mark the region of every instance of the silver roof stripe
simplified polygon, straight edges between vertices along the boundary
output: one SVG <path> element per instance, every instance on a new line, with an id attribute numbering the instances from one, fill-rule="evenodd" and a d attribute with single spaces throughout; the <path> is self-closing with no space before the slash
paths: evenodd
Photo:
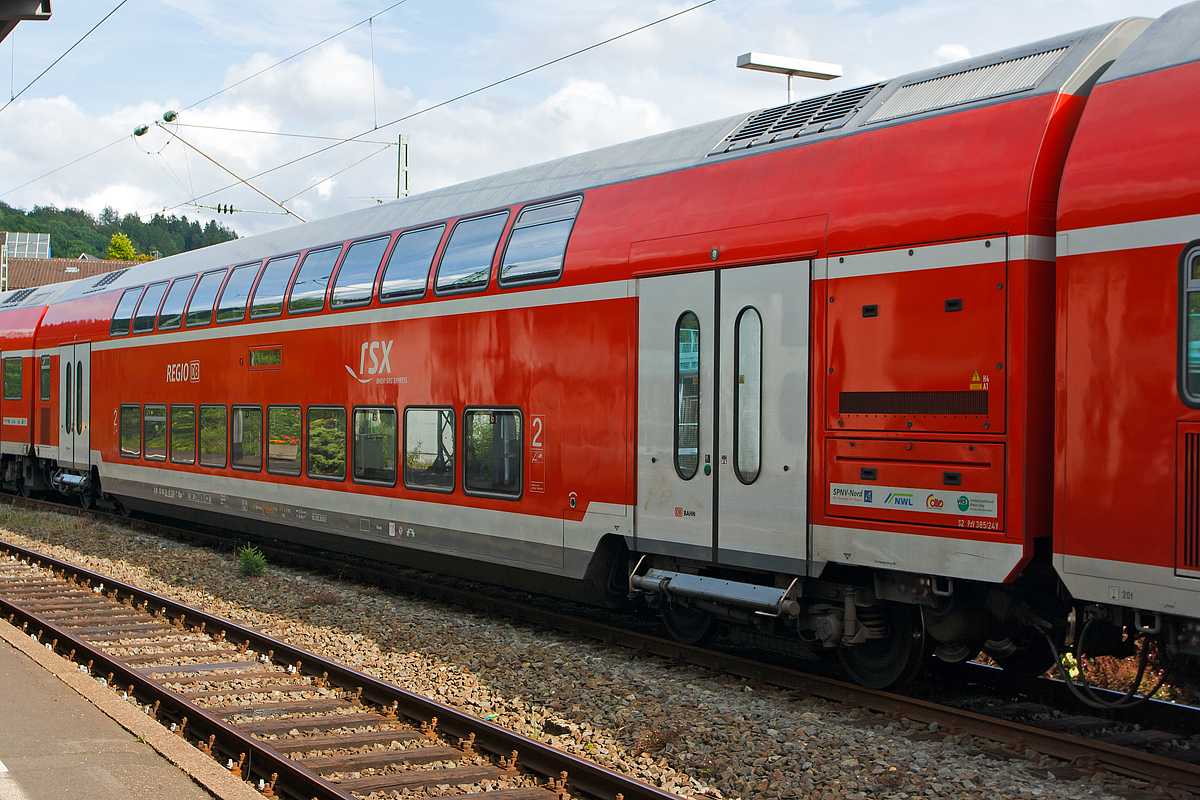
<path id="1" fill-rule="evenodd" d="M 250 324 L 212 325 L 202 328 L 150 335 L 130 335 L 92 344 L 92 351 L 112 350 L 166 344 L 173 344 L 310 330 L 328 329 L 413 319 L 421 319 L 627 298 L 636 296 L 634 280 L 621 280 L 602 283 L 571 286 L 556 286 L 484 296 L 470 295 L 437 302 L 423 302 L 382 306 L 359 311 L 337 312 L 280 318 Z"/>
<path id="2" fill-rule="evenodd" d="M 1200 214 L 1183 216 L 1062 231 L 1058 234 L 1056 251 L 1058 256 L 1079 255 L 1119 251 L 1169 245 L 1181 245 L 1200 238 Z"/>

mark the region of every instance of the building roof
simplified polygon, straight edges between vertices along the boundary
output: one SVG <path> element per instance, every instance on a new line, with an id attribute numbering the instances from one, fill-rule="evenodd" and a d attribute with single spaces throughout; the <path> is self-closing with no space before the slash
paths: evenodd
<path id="1" fill-rule="evenodd" d="M 14 257 L 8 259 L 8 275 L 7 290 L 15 290 L 92 277 L 132 266 L 141 262 L 110 260 L 79 260 L 71 258 L 22 258 Z"/>

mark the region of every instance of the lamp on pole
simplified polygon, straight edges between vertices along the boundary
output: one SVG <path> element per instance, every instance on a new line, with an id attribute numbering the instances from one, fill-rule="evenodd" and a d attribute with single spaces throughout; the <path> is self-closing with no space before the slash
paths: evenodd
<path id="1" fill-rule="evenodd" d="M 751 52 L 738 56 L 736 67 L 787 75 L 788 104 L 793 102 L 793 77 L 797 76 L 819 80 L 830 80 L 843 76 L 843 65 Z"/>

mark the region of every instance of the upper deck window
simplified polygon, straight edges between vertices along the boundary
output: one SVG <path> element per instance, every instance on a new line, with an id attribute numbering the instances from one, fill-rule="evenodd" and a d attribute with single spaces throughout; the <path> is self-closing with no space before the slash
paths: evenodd
<path id="1" fill-rule="evenodd" d="M 218 302 L 216 317 L 218 323 L 239 321 L 245 318 L 248 297 L 259 268 L 258 262 L 237 267 L 232 271 Z"/>
<path id="2" fill-rule="evenodd" d="M 490 278 L 491 266 L 508 217 L 508 210 L 477 218 L 462 220 L 455 225 L 439 264 L 435 286 L 438 293 L 452 293 L 484 290 L 487 286 Z"/>
<path id="3" fill-rule="evenodd" d="M 153 332 L 155 326 L 155 322 L 161 302 L 166 291 L 167 283 L 162 282 L 148 286 L 137 307 L 133 321 L 133 333 Z"/>
<path id="4" fill-rule="evenodd" d="M 220 270 L 203 274 L 196 289 L 187 305 L 185 319 L 187 327 L 197 327 L 211 324 L 215 300 L 226 275 L 226 270 Z"/>
<path id="5" fill-rule="evenodd" d="M 1184 402 L 1191 407 L 1200 407 L 1200 245 L 1193 244 L 1191 248 L 1186 250 L 1181 260 L 1182 325 L 1180 393 Z"/>
<path id="6" fill-rule="evenodd" d="M 351 245 L 337 275 L 331 299 L 331 307 L 335 308 L 362 305 L 370 302 L 376 276 L 389 242 L 389 237 L 383 236 L 370 240 L 357 242 Z"/>
<path id="7" fill-rule="evenodd" d="M 380 298 L 382 302 L 416 299 L 424 295 L 432 262 L 445 229 L 445 224 L 433 227 L 404 233 L 399 238 L 388 260 L 380 286 Z"/>
<path id="8" fill-rule="evenodd" d="M 159 331 L 178 329 L 182 323 L 184 306 L 196 280 L 195 276 L 176 279 L 172 284 L 159 314 L 158 327 Z"/>
<path id="9" fill-rule="evenodd" d="M 264 270 L 251 302 L 250 315 L 254 319 L 278 316 L 282 313 L 284 296 L 289 282 L 298 260 L 298 255 L 274 258 L 268 262 Z"/>
<path id="10" fill-rule="evenodd" d="M 110 335 L 116 336 L 130 333 L 133 314 L 142 293 L 142 286 L 125 290 L 115 310 L 110 327 Z"/>
<path id="11" fill-rule="evenodd" d="M 335 265 L 342 249 L 341 245 L 310 252 L 306 255 L 293 285 L 288 306 L 289 313 L 302 313 L 320 310 L 324 307 L 326 290 Z"/>
<path id="12" fill-rule="evenodd" d="M 561 275 L 567 244 L 582 198 L 576 198 L 528 207 L 522 211 L 515 224 L 502 260 L 499 281 L 502 286 L 554 281 Z"/>

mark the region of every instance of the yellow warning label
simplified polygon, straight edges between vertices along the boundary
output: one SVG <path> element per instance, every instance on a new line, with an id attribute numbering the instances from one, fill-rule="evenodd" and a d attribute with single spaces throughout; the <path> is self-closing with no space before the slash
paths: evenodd
<path id="1" fill-rule="evenodd" d="M 988 387 L 981 379 L 979 371 L 976 370 L 971 380 L 970 386 L 970 390 L 984 390 Z"/>
<path id="2" fill-rule="evenodd" d="M 980 374 L 978 370 L 976 370 L 972 378 L 972 382 L 979 382 L 981 381 Z"/>

